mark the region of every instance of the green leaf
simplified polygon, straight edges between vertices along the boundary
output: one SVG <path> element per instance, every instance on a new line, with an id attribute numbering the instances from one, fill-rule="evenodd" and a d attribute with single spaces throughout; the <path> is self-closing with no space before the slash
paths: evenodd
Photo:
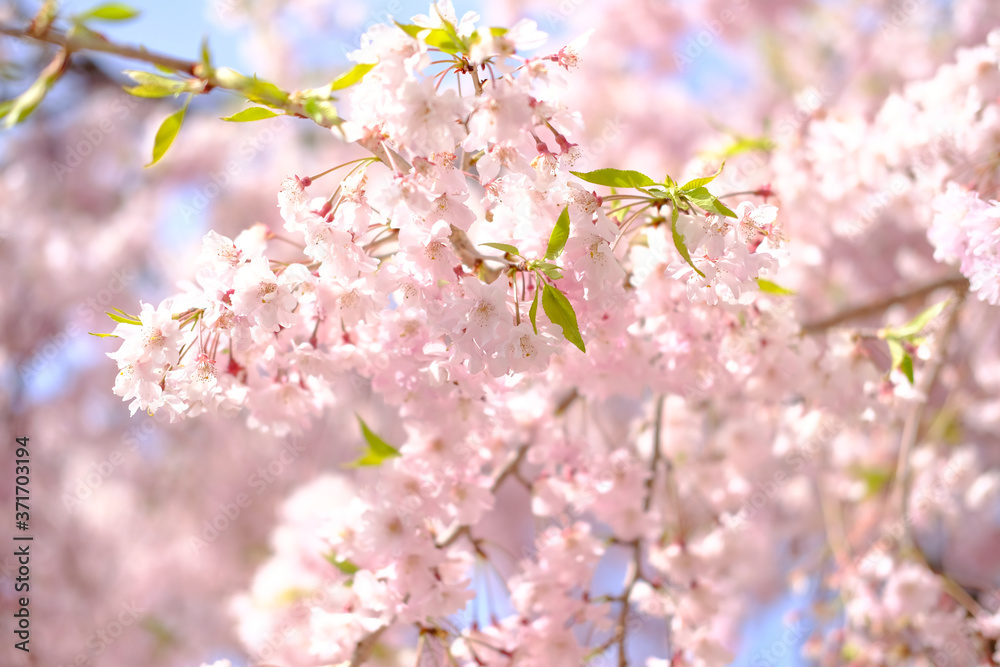
<path id="1" fill-rule="evenodd" d="M 115 335 L 110 333 L 100 333 L 88 332 L 90 336 L 91 335 L 96 337 L 105 338 L 117 338 L 119 337 Z"/>
<path id="2" fill-rule="evenodd" d="M 536 320 L 540 289 L 536 286 L 534 297 L 529 312 L 529 318 L 536 336 L 538 332 Z"/>
<path id="3" fill-rule="evenodd" d="M 555 259 L 562 253 L 566 244 L 569 235 L 570 223 L 568 209 L 567 205 L 560 214 L 550 236 L 545 256 L 548 259 Z"/>
<path id="4" fill-rule="evenodd" d="M 612 187 L 638 188 L 652 186 L 657 184 L 650 177 L 637 171 L 606 168 L 587 172 L 579 172 L 571 171 L 570 173 L 587 182 Z"/>
<path id="5" fill-rule="evenodd" d="M 456 27 L 444 17 L 437 4 L 436 3 L 433 7 L 443 25 L 443 29 L 452 43 L 458 47 L 464 53 L 469 50 L 468 44 L 458 35 Z"/>
<path id="6" fill-rule="evenodd" d="M 349 560 L 345 559 L 339 559 L 333 551 L 323 556 L 326 560 L 336 567 L 343 573 L 350 576 L 353 575 L 360 570 L 360 567 Z"/>
<path id="7" fill-rule="evenodd" d="M 888 330 L 890 335 L 901 338 L 908 338 L 920 333 L 927 327 L 927 325 L 941 314 L 948 303 L 948 299 L 933 305 L 922 312 L 909 322 L 899 328 Z"/>
<path id="8" fill-rule="evenodd" d="M 333 81 L 331 85 L 331 90 L 339 90 L 347 88 L 359 82 L 371 69 L 375 67 L 375 64 L 364 63 L 360 63 L 355 65 L 349 70 Z"/>
<path id="9" fill-rule="evenodd" d="M 14 104 L 14 100 L 7 100 L 0 103 L 0 118 L 3 118 L 10 111 Z"/>
<path id="10" fill-rule="evenodd" d="M 105 313 L 114 321 L 120 323 L 134 325 L 142 325 L 142 323 L 139 319 L 130 317 L 126 315 L 119 315 L 115 313 L 109 312 Z"/>
<path id="11" fill-rule="evenodd" d="M 911 355 L 907 353 L 904 356 L 900 365 L 900 370 L 906 377 L 912 386 L 914 383 L 914 377 L 913 360 Z"/>
<path id="12" fill-rule="evenodd" d="M 886 341 L 889 348 L 893 370 L 899 369 L 912 385 L 914 381 L 913 366 L 913 361 L 911 356 L 906 351 L 901 341 L 895 338 L 887 338 Z"/>
<path id="13" fill-rule="evenodd" d="M 155 164 L 164 156 L 176 137 L 183 123 L 187 107 L 187 103 L 185 106 L 167 117 L 163 122 L 157 132 L 154 142 L 152 161 L 144 166 L 149 167 Z"/>
<path id="14" fill-rule="evenodd" d="M 776 146 L 775 142 L 766 137 L 739 137 L 729 146 L 720 152 L 719 156 L 723 158 L 727 158 L 753 151 L 772 151 Z"/>
<path id="15" fill-rule="evenodd" d="M 309 118 L 319 125 L 326 127 L 330 127 L 341 124 L 341 120 L 334 104 L 329 101 L 312 97 L 305 100 L 303 104 L 303 108 Z"/>
<path id="16" fill-rule="evenodd" d="M 520 252 L 515 246 L 508 244 L 502 243 L 491 242 L 487 243 L 478 244 L 496 249 L 512 255 L 520 256 Z"/>
<path id="17" fill-rule="evenodd" d="M 261 107 L 251 107 L 242 110 L 230 116 L 221 118 L 221 120 L 232 122 L 248 122 L 262 120 L 275 117 L 281 114 L 267 108 Z"/>
<path id="18" fill-rule="evenodd" d="M 784 296 L 789 296 L 797 293 L 793 290 L 787 289 L 769 280 L 758 278 L 757 281 L 758 286 L 762 292 Z"/>
<path id="19" fill-rule="evenodd" d="M 401 29 L 409 35 L 416 38 L 421 32 L 428 29 L 423 27 L 412 24 L 403 24 L 395 21 L 395 25 Z"/>
<path id="20" fill-rule="evenodd" d="M 705 210 L 729 217 L 736 217 L 736 214 L 721 202 L 705 188 L 700 186 L 683 193 L 691 202 Z"/>
<path id="21" fill-rule="evenodd" d="M 718 170 L 712 176 L 702 177 L 693 179 L 681 186 L 681 190 L 686 191 L 701 187 L 708 184 L 721 174 L 725 165 L 725 161 L 723 161 Z"/>
<path id="22" fill-rule="evenodd" d="M 284 104 L 288 101 L 290 95 L 274 84 L 264 80 L 259 79 L 255 76 L 242 91 L 251 101 L 261 104 L 265 104 L 269 106 Z"/>
<path id="23" fill-rule="evenodd" d="M 579 330 L 576 314 L 568 298 L 558 289 L 546 284 L 543 289 L 542 303 L 545 314 L 553 324 L 560 326 L 564 337 L 582 351 L 586 352 L 585 345 Z"/>
<path id="24" fill-rule="evenodd" d="M 694 264 L 687 249 L 683 235 L 677 230 L 677 223 L 679 216 L 676 205 L 671 207 L 671 231 L 675 247 L 684 260 L 691 266 L 698 275 L 705 277 L 705 274 L 698 269 Z"/>
<path id="25" fill-rule="evenodd" d="M 395 23 L 398 27 L 414 38 L 421 39 L 421 34 L 423 34 L 423 41 L 429 46 L 437 48 L 446 53 L 455 54 L 464 49 L 464 45 L 459 41 L 456 43 L 446 30 L 440 28 L 432 29 L 416 25 Z"/>
<path id="26" fill-rule="evenodd" d="M 212 69 L 211 64 L 211 54 L 207 35 L 202 38 L 200 54 L 201 62 L 209 72 Z"/>
<path id="27" fill-rule="evenodd" d="M 190 92 L 190 83 L 148 72 L 139 70 L 125 70 L 125 74 L 135 81 L 138 85 L 124 88 L 125 91 L 134 96 L 146 98 L 160 98 L 179 94 L 186 91 Z"/>
<path id="28" fill-rule="evenodd" d="M 77 16 L 77 20 L 82 21 L 94 20 L 115 21 L 120 21 L 129 20 L 140 16 L 140 11 L 124 3 L 109 2 L 97 6 Z"/>
<path id="29" fill-rule="evenodd" d="M 893 472 L 890 468 L 868 467 L 857 466 L 851 470 L 852 474 L 865 484 L 865 492 L 864 496 L 866 499 L 877 495 L 883 491 L 892 478 Z"/>
<path id="30" fill-rule="evenodd" d="M 387 459 L 400 456 L 400 452 L 395 448 L 390 445 L 370 429 L 361 417 L 356 415 L 365 440 L 367 444 L 367 448 L 360 458 L 352 462 L 343 465 L 346 467 L 359 467 L 376 466 L 380 465 Z"/>
<path id="31" fill-rule="evenodd" d="M 221 87 L 241 92 L 246 97 L 256 103 L 279 108 L 288 102 L 289 94 L 272 83 L 259 79 L 255 77 L 251 79 L 228 67 L 220 67 L 213 70 L 214 76 Z"/>
<path id="32" fill-rule="evenodd" d="M 549 262 L 536 260 L 529 262 L 528 269 L 534 271 L 541 271 L 552 280 L 557 280 L 562 278 L 561 267 L 558 266 Z"/>
<path id="33" fill-rule="evenodd" d="M 49 91 L 62 74 L 67 61 L 65 52 L 60 52 L 46 67 L 28 89 L 17 97 L 2 104 L 5 118 L 4 127 L 10 128 L 26 119 L 41 103 Z"/>
<path id="34" fill-rule="evenodd" d="M 431 47 L 437 48 L 443 52 L 454 55 L 464 51 L 464 47 L 461 41 L 457 41 L 444 29 L 436 28 L 438 29 L 432 29 L 425 35 L 424 40 L 427 45 Z"/>

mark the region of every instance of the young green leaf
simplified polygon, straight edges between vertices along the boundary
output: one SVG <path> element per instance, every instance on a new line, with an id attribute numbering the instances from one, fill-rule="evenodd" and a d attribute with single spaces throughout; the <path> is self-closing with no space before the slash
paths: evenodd
<path id="1" fill-rule="evenodd" d="M 448 20 L 445 17 L 436 3 L 433 6 L 442 24 L 444 30 L 451 42 L 455 45 L 464 53 L 468 51 L 468 46 L 458 33 L 456 27 Z"/>
<path id="2" fill-rule="evenodd" d="M 361 569 L 359 567 L 348 559 L 340 559 L 333 551 L 324 556 L 326 560 L 339 569 L 343 573 L 349 576 L 353 575 Z"/>
<path id="3" fill-rule="evenodd" d="M 62 74 L 67 63 L 67 56 L 65 52 L 60 52 L 46 67 L 28 89 L 17 97 L 2 104 L 6 108 L 4 124 L 5 128 L 10 128 L 26 119 L 38 105 L 42 102 L 49 91 Z"/>
<path id="4" fill-rule="evenodd" d="M 892 367 L 893 370 L 900 370 L 912 385 L 914 381 L 913 370 L 913 361 L 911 356 L 905 349 L 901 341 L 896 338 L 887 338 L 886 341 L 890 352 Z"/>
<path id="5" fill-rule="evenodd" d="M 729 146 L 721 151 L 718 155 L 723 158 L 727 158 L 753 151 L 772 151 L 776 146 L 775 142 L 767 137 L 739 137 Z"/>
<path id="6" fill-rule="evenodd" d="M 395 448 L 390 445 L 370 429 L 361 417 L 356 415 L 358 421 L 362 431 L 367 447 L 360 458 L 354 461 L 344 465 L 344 467 L 357 467 L 376 466 L 380 465 L 387 459 L 400 456 L 400 452 Z"/>
<path id="7" fill-rule="evenodd" d="M 376 65 L 372 63 L 360 63 L 355 65 L 349 70 L 333 81 L 331 85 L 331 90 L 339 90 L 347 88 L 361 81 L 366 74 Z"/>
<path id="8" fill-rule="evenodd" d="M 481 243 L 480 245 L 490 247 L 515 256 L 520 256 L 519 250 L 515 246 L 508 244 L 495 242 Z"/>
<path id="9" fill-rule="evenodd" d="M 529 312 L 529 318 L 536 336 L 538 332 L 536 320 L 539 297 L 541 290 L 536 286 L 534 297 Z M 539 278 L 539 285 L 541 285 L 541 281 Z"/>
<path id="10" fill-rule="evenodd" d="M 587 172 L 579 172 L 571 171 L 570 173 L 584 181 L 595 184 L 613 187 L 638 188 L 657 185 L 650 177 L 637 171 L 606 168 Z"/>
<path id="11" fill-rule="evenodd" d="M 201 62 L 207 70 L 211 71 L 212 68 L 211 63 L 211 53 L 209 47 L 208 37 L 206 36 L 202 38 L 200 54 Z"/>
<path id="12" fill-rule="evenodd" d="M 914 385 L 914 377 L 913 360 L 911 355 L 907 353 L 904 356 L 900 365 L 900 369 L 911 385 Z"/>
<path id="13" fill-rule="evenodd" d="M 443 52 L 450 54 L 456 54 L 464 48 L 461 42 L 457 43 L 451 37 L 448 32 L 440 28 L 432 29 L 416 25 L 395 23 L 399 28 L 403 30 L 412 37 L 420 39 L 423 34 L 423 41 L 429 46 L 437 48 Z"/>
<path id="14" fill-rule="evenodd" d="M 528 263 L 528 270 L 541 271 L 552 280 L 557 280 L 562 278 L 561 267 L 558 266 L 549 262 L 536 260 Z"/>
<path id="15" fill-rule="evenodd" d="M 718 170 L 710 176 L 697 178 L 691 180 L 681 186 L 681 191 L 687 191 L 704 186 L 710 183 L 721 174 L 725 165 L 725 161 L 723 161 Z"/>
<path id="16" fill-rule="evenodd" d="M 280 114 L 267 108 L 261 107 L 251 107 L 242 110 L 230 116 L 221 118 L 221 120 L 232 122 L 248 122 L 262 120 L 275 117 Z"/>
<path id="17" fill-rule="evenodd" d="M 566 244 L 569 235 L 570 225 L 568 205 L 561 212 L 551 233 L 547 248 L 545 255 L 546 259 L 555 259 L 561 254 Z"/>
<path id="18" fill-rule="evenodd" d="M 700 186 L 683 193 L 691 202 L 705 210 L 729 217 L 736 217 L 735 213 L 728 208 L 706 189 Z"/>
<path id="19" fill-rule="evenodd" d="M 314 97 L 310 97 L 303 102 L 303 107 L 308 117 L 316 123 L 324 127 L 331 127 L 339 125 L 341 122 L 336 108 L 334 104 L 327 100 L 322 100 Z"/>
<path id="20" fill-rule="evenodd" d="M 107 338 L 117 338 L 119 337 L 111 333 L 100 333 L 88 332 L 90 336 L 91 335 L 96 337 Z"/>
<path id="21" fill-rule="evenodd" d="M 582 351 L 586 352 L 585 345 L 580 332 L 575 312 L 568 298 L 559 290 L 545 283 L 543 288 L 542 305 L 546 315 L 552 323 L 561 327 L 564 337 Z"/>
<path id="22" fill-rule="evenodd" d="M 119 315 L 111 312 L 105 312 L 113 321 L 120 323 L 134 325 L 142 325 L 141 321 L 137 319 L 126 316 Z"/>
<path id="23" fill-rule="evenodd" d="M 78 21 L 83 22 L 91 20 L 116 21 L 121 21 L 133 19 L 141 14 L 138 10 L 124 3 L 108 2 L 97 6 L 81 14 L 76 17 Z"/>
<path id="24" fill-rule="evenodd" d="M 894 336 L 900 338 L 907 338 L 920 333 L 936 318 L 942 313 L 948 302 L 947 299 L 933 305 L 922 312 L 909 322 L 902 326 L 894 329 L 887 330 L 888 335 Z"/>
<path id="25" fill-rule="evenodd" d="M 160 126 L 155 137 L 153 150 L 152 161 L 144 166 L 149 167 L 155 164 L 164 156 L 176 137 L 183 123 L 187 107 L 187 103 L 182 108 L 167 117 Z"/>
<path id="26" fill-rule="evenodd" d="M 789 296 L 797 293 L 793 290 L 787 289 L 769 280 L 758 278 L 757 281 L 758 286 L 761 291 L 767 293 L 784 296 Z"/>
<path id="27" fill-rule="evenodd" d="M 679 216 L 676 205 L 671 207 L 671 231 L 675 247 L 684 260 L 688 263 L 699 276 L 705 277 L 705 274 L 698 269 L 694 264 L 691 258 L 683 236 L 677 228 L 677 224 Z"/>
<path id="28" fill-rule="evenodd" d="M 140 70 L 125 70 L 125 74 L 135 81 L 138 85 L 124 88 L 125 91 L 134 96 L 146 98 L 160 98 L 179 94 L 186 91 L 191 92 L 189 82 L 179 80 Z"/>

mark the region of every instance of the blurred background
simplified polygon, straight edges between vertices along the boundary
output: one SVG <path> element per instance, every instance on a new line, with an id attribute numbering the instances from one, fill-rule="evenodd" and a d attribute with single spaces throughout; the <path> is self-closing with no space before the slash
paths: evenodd
<path id="1" fill-rule="evenodd" d="M 355 457 L 359 442 L 350 423 L 357 408 L 378 424 L 380 414 L 364 387 L 345 384 L 343 408 L 328 414 L 303 435 L 280 439 L 250 431 L 242 420 L 205 417 L 172 425 L 142 414 L 130 418 L 126 405 L 111 393 L 117 368 L 103 356 L 117 345 L 87 333 L 111 331 L 106 309 L 137 310 L 138 300 L 156 303 L 192 276 L 201 236 L 210 228 L 232 237 L 258 221 L 277 228 L 276 191 L 284 176 L 314 174 L 360 154 L 304 120 L 231 125 L 217 120 L 238 108 L 238 100 L 221 93 L 195 99 L 176 144 L 161 163 L 145 170 L 157 125 L 179 102 L 133 98 L 122 92 L 122 68 L 149 69 L 110 57 L 78 54 L 69 73 L 27 122 L 0 135 L 0 416 L 4 430 L 0 471 L 0 507 L 13 505 L 13 438 L 31 437 L 31 655 L 13 650 L 9 631 L 17 564 L 7 540 L 0 548 L 1 665 L 112 665 L 179 666 L 228 657 L 238 666 L 250 662 L 235 633 L 231 599 L 249 586 L 254 571 L 268 556 L 281 505 L 292 491 Z M 588 135 L 579 139 L 594 164 L 675 173 L 701 155 L 751 145 L 733 153 L 729 166 L 756 188 L 766 177 L 754 140 L 793 141 L 807 121 L 831 111 L 871 113 L 901 80 L 929 75 L 960 46 L 981 42 L 1000 14 L 998 2 L 741 0 L 507 0 L 477 4 L 461 0 L 456 9 L 479 11 L 489 25 L 508 25 L 520 17 L 533 18 L 551 37 L 547 52 L 596 27 L 584 55 L 570 106 L 583 110 Z M 136 21 L 106 25 L 108 38 L 193 60 L 206 36 L 215 61 L 277 82 L 286 89 L 320 86 L 345 69 L 363 31 L 374 23 L 428 12 L 426 3 L 407 0 L 176 0 L 131 3 L 143 12 Z M 808 583 L 793 591 L 783 585 L 768 587 L 745 626 L 737 665 L 800 664 L 792 656 L 807 635 L 790 631 L 788 611 L 806 606 L 812 592 Z M 0 35 L 0 100 L 19 95 L 54 52 Z M 8 0 L 0 5 L 0 23 L 22 27 L 38 9 L 38 3 Z M 253 501 L 231 517 L 233 498 L 246 491 Z M 83 11 L 93 2 L 65 2 L 65 11 Z M 278 457 L 290 446 L 296 452 L 289 464 Z M 392 436 L 392 419 L 382 414 L 384 432 Z"/>

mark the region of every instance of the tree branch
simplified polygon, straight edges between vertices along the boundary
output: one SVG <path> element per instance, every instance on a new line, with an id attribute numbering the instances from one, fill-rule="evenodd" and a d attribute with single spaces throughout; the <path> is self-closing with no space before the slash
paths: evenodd
<path id="1" fill-rule="evenodd" d="M 968 281 L 964 276 L 958 275 L 938 279 L 929 283 L 912 288 L 867 304 L 857 306 L 846 309 L 829 317 L 804 324 L 801 329 L 802 334 L 816 334 L 821 333 L 851 320 L 860 319 L 878 314 L 883 312 L 892 305 L 910 300 L 915 300 L 926 296 L 937 289 L 948 288 L 964 291 L 968 288 Z"/>
<path id="2" fill-rule="evenodd" d="M 151 52 L 143 48 L 117 44 L 103 38 L 99 39 L 85 35 L 71 37 L 61 31 L 49 30 L 42 34 L 35 34 L 26 29 L 20 29 L 0 23 L 0 33 L 12 37 L 57 45 L 69 51 L 94 51 L 146 62 L 202 78 L 204 65 L 200 63 Z"/>

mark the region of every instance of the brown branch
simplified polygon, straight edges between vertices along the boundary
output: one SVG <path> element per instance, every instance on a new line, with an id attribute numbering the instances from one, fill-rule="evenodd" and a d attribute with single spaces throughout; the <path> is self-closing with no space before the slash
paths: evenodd
<path id="1" fill-rule="evenodd" d="M 219 71 L 234 73 L 226 68 L 215 69 L 202 63 L 151 52 L 142 47 L 136 47 L 114 43 L 95 33 L 85 33 L 81 35 L 73 35 L 53 30 L 40 34 L 34 34 L 28 30 L 0 24 L 0 34 L 24 40 L 31 40 L 60 46 L 69 53 L 85 51 L 104 53 L 159 66 L 193 77 L 204 83 L 204 89 L 196 92 L 206 92 L 213 87 L 243 93 L 245 89 L 244 81 L 254 81 L 244 77 L 218 76 Z M 295 100 L 295 92 L 286 99 L 269 98 L 268 103 L 274 108 L 283 110 L 288 115 L 312 120 L 319 126 L 330 129 L 338 125 L 339 119 L 313 118 L 306 111 L 303 105 Z M 385 162 L 385 150 L 374 149 L 357 142 Z"/>
<path id="2" fill-rule="evenodd" d="M 924 297 L 936 290 L 944 288 L 950 288 L 963 291 L 968 288 L 968 279 L 958 274 L 930 282 L 869 303 L 849 308 L 826 318 L 804 324 L 801 329 L 802 334 L 813 334 L 822 333 L 830 329 L 852 320 L 861 319 L 879 314 L 895 304 Z"/>
<path id="3" fill-rule="evenodd" d="M 203 79 L 201 70 L 204 66 L 200 63 L 151 52 L 143 48 L 117 44 L 101 38 L 92 37 L 86 34 L 72 37 L 62 32 L 50 30 L 37 34 L 27 29 L 20 29 L 0 23 L 0 34 L 22 39 L 27 39 L 59 46 L 69 51 L 91 51 L 105 53 L 150 63 L 188 74 Z"/>

